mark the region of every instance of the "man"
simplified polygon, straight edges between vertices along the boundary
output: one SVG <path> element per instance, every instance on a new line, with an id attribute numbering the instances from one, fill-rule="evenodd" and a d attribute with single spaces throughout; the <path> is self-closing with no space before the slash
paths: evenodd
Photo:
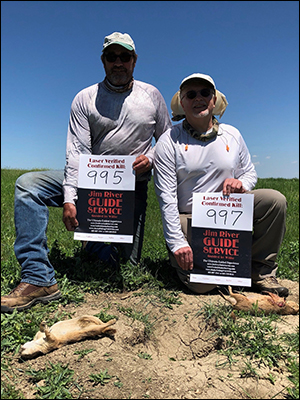
<path id="1" fill-rule="evenodd" d="M 144 230 L 147 196 L 147 187 L 151 174 L 153 156 L 152 139 L 158 140 L 162 133 L 172 125 L 164 99 L 158 90 L 152 85 L 132 79 L 137 59 L 134 42 L 128 34 L 115 32 L 105 38 L 101 58 L 106 75 L 103 81 L 80 91 L 72 101 L 67 138 L 66 163 L 64 171 L 48 171 L 27 173 L 17 179 L 15 191 L 15 222 L 16 230 L 15 253 L 21 267 L 21 283 L 8 295 L 1 298 L 1 312 L 12 312 L 15 308 L 19 311 L 26 309 L 38 302 L 46 303 L 52 300 L 57 300 L 61 295 L 55 277 L 54 269 L 47 256 L 48 252 L 46 232 L 48 221 L 48 206 L 63 207 L 63 220 L 67 229 L 72 232 L 78 224 L 76 217 L 77 183 L 79 159 L 80 154 L 116 155 L 136 155 L 133 165 L 136 175 L 133 244 L 120 245 L 123 257 L 136 264 L 140 261 Z M 88 251 L 97 253 L 100 258 L 109 262 L 112 258 L 111 246 L 89 242 L 86 247 Z"/>
<path id="2" fill-rule="evenodd" d="M 160 205 L 165 239 L 169 252 L 171 264 L 175 268 L 180 279 L 191 290 L 198 293 L 205 293 L 214 289 L 216 285 L 190 282 L 190 272 L 193 268 L 193 252 L 187 240 L 187 222 L 192 212 L 192 192 L 217 192 L 222 191 L 224 195 L 249 192 L 254 194 L 254 212 L 252 252 L 252 281 L 254 290 L 276 292 L 285 298 L 288 294 L 288 289 L 279 284 L 275 276 L 277 267 L 276 258 L 285 233 L 286 203 L 285 197 L 277 191 L 269 189 L 252 190 L 257 182 L 257 176 L 247 147 L 239 131 L 232 126 L 218 122 L 214 115 L 222 115 L 227 105 L 226 97 L 218 92 L 212 78 L 206 74 L 195 73 L 185 78 L 181 83 L 179 92 L 172 99 L 173 120 L 179 120 L 185 117 L 183 122 L 172 127 L 161 136 L 155 150 L 154 167 L 154 179 L 156 192 Z"/>

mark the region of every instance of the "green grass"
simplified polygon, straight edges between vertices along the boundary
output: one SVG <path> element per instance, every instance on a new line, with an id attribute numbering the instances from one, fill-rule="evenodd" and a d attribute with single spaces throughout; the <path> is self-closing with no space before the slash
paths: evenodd
<path id="1" fill-rule="evenodd" d="M 84 301 L 84 293 L 110 292 L 126 290 L 131 291 L 142 288 L 142 293 L 158 306 L 170 308 L 179 302 L 178 297 L 181 287 L 173 270 L 168 263 L 168 257 L 164 239 L 160 212 L 154 189 L 153 181 L 150 181 L 148 193 L 148 203 L 144 241 L 141 264 L 135 268 L 128 263 L 122 265 L 118 271 L 99 261 L 96 256 L 88 255 L 81 250 L 81 243 L 73 239 L 73 233 L 66 230 L 62 220 L 62 208 L 49 208 L 49 224 L 47 233 L 50 260 L 54 266 L 58 282 L 63 296 L 61 300 L 45 305 L 39 304 L 23 313 L 3 314 L 1 320 L 2 333 L 1 354 L 2 372 L 10 371 L 10 358 L 17 354 L 21 344 L 32 339 L 41 320 L 53 315 L 52 322 L 67 318 L 67 313 L 57 313 L 57 304 L 78 303 Z M 259 179 L 256 188 L 270 188 L 278 190 L 286 196 L 288 204 L 286 228 L 286 234 L 277 260 L 279 265 L 277 276 L 299 282 L 299 179 L 270 179 Z M 1 237 L 1 295 L 6 294 L 20 282 L 20 268 L 15 258 L 14 251 L 15 230 L 14 225 L 14 187 L 16 179 L 26 171 L 2 169 L 1 190 L 1 220 L 2 224 Z M 271 336 L 270 318 L 258 326 L 251 325 L 249 321 L 247 326 L 230 326 L 231 320 L 223 318 L 219 328 L 228 338 L 227 344 L 228 358 L 233 359 L 235 355 L 235 348 L 242 349 L 254 358 L 256 357 L 269 365 L 276 365 L 278 357 L 286 357 L 286 350 L 274 342 L 267 344 L 261 332 L 268 331 Z M 65 386 L 56 398 L 68 398 L 70 388 L 76 384 L 72 379 L 72 373 L 66 366 L 50 365 L 46 370 L 46 379 L 50 379 L 54 371 L 59 371 Z M 287 359 L 290 374 L 291 386 L 289 390 L 290 398 L 299 398 L 299 379 L 297 373 L 300 364 L 294 359 Z M 121 312 L 144 323 L 146 335 L 150 335 L 154 327 L 148 316 L 124 307 Z M 6 383 L 1 388 L 2 399 L 22 398 L 22 393 L 16 393 L 14 386 Z M 249 335 L 248 342 L 242 343 L 243 333 L 247 329 L 257 338 L 255 343 Z M 103 376 L 93 377 L 95 382 L 103 384 L 109 378 L 107 372 L 103 371 Z M 284 340 L 291 349 L 295 347 L 295 337 L 285 337 Z M 247 364 L 243 373 L 248 374 L 256 372 L 252 364 Z M 63 388 L 63 384 L 49 381 L 49 387 L 54 386 Z M 215 309 L 206 309 L 205 312 L 215 316 Z M 48 393 L 38 392 L 39 398 L 46 398 Z M 114 317 L 107 315 L 100 315 L 101 319 Z M 260 347 L 254 347 L 257 341 Z M 35 372 L 31 371 L 33 377 Z"/>
<path id="2" fill-rule="evenodd" d="M 180 288 L 177 278 L 169 264 L 163 233 L 161 217 L 157 199 L 155 194 L 153 180 L 150 181 L 148 193 L 148 203 L 143 250 L 141 264 L 135 268 L 129 264 L 121 264 L 120 271 L 112 271 L 110 266 L 100 262 L 95 255 L 90 255 L 81 250 L 81 242 L 73 239 L 73 233 L 66 230 L 62 220 L 62 208 L 49 208 L 49 222 L 47 234 L 50 252 L 49 257 L 55 269 L 57 278 L 63 297 L 60 301 L 63 305 L 72 302 L 78 303 L 84 300 L 84 292 L 96 293 L 100 291 L 108 292 L 125 290 L 135 290 L 144 286 L 149 291 L 158 289 L 161 302 L 170 308 L 176 299 L 176 293 Z M 279 265 L 277 277 L 299 281 L 299 179 L 270 179 L 259 179 L 256 188 L 270 188 L 278 190 L 286 196 L 288 204 L 286 228 L 286 233 L 277 260 Z M 1 220 L 2 224 L 1 237 L 1 265 L 2 269 L 1 282 L 1 293 L 5 294 L 18 284 L 20 279 L 20 268 L 15 258 L 13 246 L 15 238 L 14 217 L 14 187 L 16 179 L 27 170 L 19 170 L 2 169 L 1 190 Z M 34 309 L 41 314 L 45 306 L 38 307 Z"/>
<path id="3" fill-rule="evenodd" d="M 280 318 L 277 314 L 265 315 L 261 313 L 257 314 L 255 318 L 250 312 L 240 311 L 235 311 L 235 318 L 232 318 L 232 308 L 225 305 L 220 305 L 205 303 L 195 316 L 203 315 L 208 324 L 215 329 L 215 335 L 223 340 L 219 352 L 227 357 L 227 361 L 215 364 L 217 368 L 222 368 L 227 365 L 231 365 L 238 361 L 238 358 L 242 356 L 245 366 L 240 373 L 240 377 L 249 377 L 260 378 L 260 366 L 264 365 L 270 368 L 280 368 L 280 363 L 284 362 L 288 369 L 290 374 L 288 377 L 292 385 L 287 390 L 291 399 L 299 399 L 299 325 L 297 332 L 286 334 L 278 334 L 276 323 Z M 272 381 L 272 375 L 270 372 L 268 380 Z"/>
<path id="4" fill-rule="evenodd" d="M 49 398 L 56 399 L 56 398 L 63 399 L 73 399 L 70 389 L 76 384 L 73 379 L 74 371 L 69 369 L 68 365 L 64 366 L 60 363 L 56 364 L 49 363 L 45 369 L 39 369 L 37 370 L 30 368 L 26 371 L 26 374 L 29 375 L 32 382 L 36 383 L 44 380 L 44 385 L 37 385 L 37 394 L 36 398 L 41 399 L 45 399 Z"/>
<path id="5" fill-rule="evenodd" d="M 62 280 L 66 277 L 68 281 L 80 281 L 83 290 L 89 291 L 122 289 L 122 285 L 127 285 L 129 290 L 141 287 L 144 283 L 161 281 L 165 285 L 175 288 L 175 282 L 169 278 L 174 276 L 168 266 L 168 257 L 163 234 L 160 212 L 154 189 L 153 180 L 149 185 L 146 224 L 141 266 L 135 269 L 130 266 L 122 265 L 123 280 L 120 276 L 110 276 L 111 272 L 107 265 L 99 268 L 95 268 L 96 259 L 81 253 L 81 242 L 73 240 L 73 233 L 66 230 L 62 220 L 62 208 L 49 208 L 49 222 L 47 234 L 50 253 L 50 259 L 56 270 L 58 278 Z M 278 258 L 279 268 L 277 273 L 278 277 L 299 281 L 299 179 L 267 178 L 269 179 L 259 179 L 256 188 L 272 188 L 278 190 L 286 196 L 288 204 L 286 232 Z M 14 255 L 13 246 L 15 238 L 14 217 L 14 187 L 17 177 L 27 171 L 19 170 L 2 169 L 1 190 L 1 220 L 2 224 L 1 237 L 2 292 L 7 292 L 7 288 L 12 288 L 20 281 L 20 269 Z M 73 296 L 69 283 L 67 282 L 69 297 Z M 100 271 L 98 275 L 94 275 L 96 270 Z"/>
<path id="6" fill-rule="evenodd" d="M 110 375 L 109 374 L 107 369 L 104 370 L 97 374 L 93 374 L 89 375 L 90 379 L 90 380 L 94 382 L 94 385 L 100 384 L 103 386 L 108 383 L 109 383 L 110 379 L 114 377 Z"/>
<path id="7" fill-rule="evenodd" d="M 268 178 L 264 179 L 259 179 L 256 188 L 269 188 L 277 190 L 284 194 L 287 200 L 288 208 L 287 207 L 286 233 L 278 256 L 278 260 L 279 267 L 277 272 L 277 276 L 295 281 L 299 281 L 299 179 Z"/>

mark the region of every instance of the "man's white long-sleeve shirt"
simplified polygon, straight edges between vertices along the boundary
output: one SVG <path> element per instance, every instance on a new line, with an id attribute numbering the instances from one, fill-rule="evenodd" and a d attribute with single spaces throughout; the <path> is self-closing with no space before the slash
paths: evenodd
<path id="1" fill-rule="evenodd" d="M 63 185 L 64 201 L 75 204 L 77 197 L 77 187 L 79 160 L 80 154 L 112 155 L 146 155 L 152 164 L 154 150 L 152 146 L 152 138 L 156 140 L 172 125 L 164 99 L 158 89 L 149 84 L 135 80 L 133 84 L 132 89 L 123 93 L 119 93 L 109 90 L 103 81 L 82 90 L 76 95 L 72 103 L 67 137 L 65 175 Z M 149 174 L 138 175 L 138 180 L 148 179 Z"/>
<path id="2" fill-rule="evenodd" d="M 218 134 L 215 138 L 207 142 L 200 141 L 194 138 L 184 130 L 181 123 L 167 130 L 160 138 L 155 147 L 154 164 L 154 176 L 155 188 L 161 210 L 164 234 L 168 247 L 173 253 L 177 250 L 188 245 L 181 228 L 179 213 L 192 213 L 193 192 L 221 192 L 225 178 L 235 178 L 240 180 L 246 190 L 252 190 L 257 182 L 257 175 L 247 147 L 239 131 L 231 125 L 220 124 Z"/>

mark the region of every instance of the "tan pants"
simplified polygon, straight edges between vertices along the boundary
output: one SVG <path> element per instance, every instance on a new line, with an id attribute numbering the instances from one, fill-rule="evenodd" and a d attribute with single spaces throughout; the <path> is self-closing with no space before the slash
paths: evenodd
<path id="1" fill-rule="evenodd" d="M 273 189 L 258 189 L 248 192 L 254 195 L 253 235 L 252 238 L 252 267 L 251 278 L 255 281 L 263 279 L 272 276 L 276 276 L 277 265 L 276 260 L 279 250 L 283 240 L 286 228 L 286 214 L 287 202 L 285 196 Z M 205 293 L 214 289 L 218 285 L 210 284 L 194 283 L 190 282 L 190 272 L 181 269 L 177 263 L 173 254 L 169 251 L 171 265 L 175 268 L 180 279 L 191 291 L 198 293 Z M 188 220 L 192 214 L 180 214 L 181 229 L 187 239 Z"/>

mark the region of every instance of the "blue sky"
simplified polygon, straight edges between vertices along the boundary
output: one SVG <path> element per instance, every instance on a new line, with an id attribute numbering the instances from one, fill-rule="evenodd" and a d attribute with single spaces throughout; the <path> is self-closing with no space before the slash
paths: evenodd
<path id="1" fill-rule="evenodd" d="M 129 33 L 135 42 L 138 59 L 133 78 L 150 83 L 157 87 L 164 97 L 171 115 L 170 102 L 183 78 L 195 72 L 202 72 L 212 76 L 218 89 L 226 95 L 229 104 L 220 122 L 231 124 L 240 130 L 247 144 L 259 177 L 290 178 L 299 177 L 299 1 L 293 1 L 58 1 L 1 1 L 1 168 L 27 169 L 40 168 L 60 169 L 64 167 L 66 138 L 71 102 L 78 91 L 104 79 L 104 72 L 100 58 L 104 36 L 116 31 Z"/>

